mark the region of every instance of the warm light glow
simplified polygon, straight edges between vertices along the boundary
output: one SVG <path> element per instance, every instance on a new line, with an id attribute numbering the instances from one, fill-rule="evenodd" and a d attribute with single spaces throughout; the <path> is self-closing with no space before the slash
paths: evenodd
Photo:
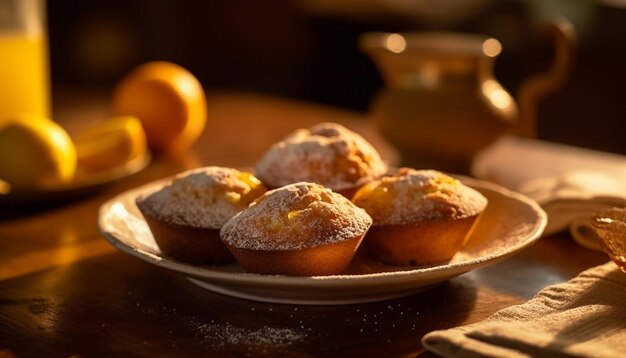
<path id="1" fill-rule="evenodd" d="M 429 64 L 422 67 L 421 74 L 421 85 L 428 88 L 433 88 L 439 85 L 440 77 L 440 68 L 433 64 Z"/>
<path id="2" fill-rule="evenodd" d="M 11 189 L 10 188 L 10 184 L 4 181 L 0 180 L 0 194 L 5 194 L 9 193 Z"/>
<path id="3" fill-rule="evenodd" d="M 113 247 L 104 240 L 93 240 L 85 242 L 79 242 L 76 232 L 71 231 L 62 234 L 61 240 L 64 244 L 50 249 L 36 251 L 23 254 L 4 261 L 0 267 L 0 281 L 27 275 L 34 272 L 46 270 L 56 267 L 66 265 L 86 259 L 110 253 L 114 251 Z M 54 285 L 54 281 L 50 280 L 46 280 L 45 285 Z M 59 271 L 54 276 L 58 277 Z"/>
<path id="4" fill-rule="evenodd" d="M 195 79 L 187 76 L 178 75 L 174 80 L 181 92 L 184 94 L 185 98 L 195 98 L 198 93 L 197 86 L 197 82 L 196 84 Z"/>
<path id="5" fill-rule="evenodd" d="M 496 81 L 492 80 L 486 80 L 482 85 L 482 89 L 483 93 L 490 101 L 494 106 L 500 109 L 504 109 L 508 108 L 511 104 L 512 100 L 510 96 Z"/>
<path id="6" fill-rule="evenodd" d="M 492 92 L 490 97 L 492 101 L 495 106 L 501 109 L 504 109 L 510 105 L 510 99 L 506 92 L 500 89 Z"/>
<path id="7" fill-rule="evenodd" d="M 406 48 L 406 41 L 404 37 L 398 34 L 391 34 L 387 37 L 386 41 L 386 45 L 387 49 L 395 53 L 399 53 L 403 52 Z"/>
<path id="8" fill-rule="evenodd" d="M 482 49 L 484 54 L 489 57 L 495 57 L 499 55 L 502 49 L 502 47 L 499 41 L 495 39 L 491 38 L 483 42 L 483 44 Z"/>

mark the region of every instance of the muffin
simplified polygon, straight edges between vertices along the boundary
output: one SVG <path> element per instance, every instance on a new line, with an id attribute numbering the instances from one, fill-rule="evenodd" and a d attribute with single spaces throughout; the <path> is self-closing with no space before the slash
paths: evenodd
<path id="1" fill-rule="evenodd" d="M 225 222 L 244 209 L 255 199 L 263 194 L 266 190 L 259 180 L 250 173 L 233 169 L 213 166 L 181 173 L 171 183 L 160 190 L 146 197 L 139 197 L 136 202 L 154 236 L 156 243 L 165 255 L 178 260 L 194 264 L 220 264 L 235 261 L 230 252 L 220 240 L 219 231 Z"/>
<path id="2" fill-rule="evenodd" d="M 395 175 L 371 182 L 362 188 L 355 194 L 353 201 L 356 205 L 363 208 L 370 214 L 374 221 L 373 225 L 365 240 L 365 244 L 373 256 L 386 263 L 400 265 L 425 265 L 448 262 L 463 245 L 480 215 L 487 206 L 487 200 L 482 194 L 451 177 L 433 170 L 417 170 L 406 168 L 400 168 Z"/>
<path id="3" fill-rule="evenodd" d="M 288 185 L 268 192 L 256 200 L 247 208 L 228 221 L 221 229 L 221 238 L 240 264 L 249 272 L 256 273 L 301 276 L 315 276 L 339 274 L 347 267 L 366 232 L 372 223 L 370 216 L 362 209 L 357 207 L 345 197 L 318 184 L 302 182 Z"/>
<path id="4" fill-rule="evenodd" d="M 309 129 L 299 129 L 289 135 L 281 141 L 273 145 L 268 151 L 258 162 L 256 166 L 256 173 L 263 183 L 271 189 L 298 182 L 314 182 L 325 186 L 350 198 L 362 185 L 385 174 L 388 168 L 374 147 L 359 135 L 338 124 L 330 123 L 321 123 Z"/>

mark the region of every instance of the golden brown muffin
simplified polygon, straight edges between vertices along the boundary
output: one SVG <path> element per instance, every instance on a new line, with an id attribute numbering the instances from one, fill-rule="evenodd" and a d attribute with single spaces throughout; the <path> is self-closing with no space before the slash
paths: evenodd
<path id="1" fill-rule="evenodd" d="M 249 272 L 265 274 L 275 274 L 301 276 L 331 275 L 341 273 L 349 264 L 363 237 L 372 223 L 372 218 L 362 209 L 357 207 L 345 197 L 317 184 L 309 183 L 295 183 L 268 192 L 230 220 L 222 227 L 221 238 L 240 264 Z"/>
<path id="2" fill-rule="evenodd" d="M 464 244 L 476 221 L 487 205 L 487 199 L 477 191 L 464 185 L 458 180 L 436 171 L 401 168 L 396 174 L 367 184 L 356 193 L 353 200 L 356 205 L 363 208 L 372 216 L 374 223 L 365 240 L 365 244 L 373 255 L 385 263 L 404 265 L 425 265 L 449 261 Z"/>
<path id="3" fill-rule="evenodd" d="M 220 240 L 219 231 L 225 222 L 244 209 L 255 199 L 263 194 L 266 190 L 259 180 L 250 173 L 240 171 L 235 169 L 212 166 L 180 173 L 170 184 L 145 198 L 139 197 L 136 202 L 151 230 L 158 246 L 164 254 L 178 260 L 194 264 L 207 263 L 219 264 L 235 261 L 230 252 Z"/>
<path id="4" fill-rule="evenodd" d="M 261 181 L 270 188 L 276 188 L 289 184 L 299 182 L 315 182 L 323 185 L 350 198 L 358 188 L 364 184 L 385 174 L 388 168 L 376 150 L 364 139 L 359 135 L 338 124 L 330 123 L 321 123 L 309 129 L 299 129 L 289 135 L 281 141 L 273 145 L 269 150 L 259 161 L 256 166 L 256 172 Z"/>

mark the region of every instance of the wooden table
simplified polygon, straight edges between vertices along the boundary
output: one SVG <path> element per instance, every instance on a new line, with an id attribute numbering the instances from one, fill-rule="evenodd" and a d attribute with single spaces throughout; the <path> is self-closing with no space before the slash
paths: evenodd
<path id="1" fill-rule="evenodd" d="M 461 276 L 428 291 L 392 301 L 346 306 L 299 306 L 255 302 L 220 295 L 198 288 L 179 275 L 166 271 L 115 250 L 97 233 L 96 220 L 99 206 L 113 195 L 158 178 L 200 165 L 251 166 L 271 144 L 296 128 L 309 126 L 320 121 L 336 121 L 362 132 L 383 150 L 384 155 L 395 161 L 394 153 L 382 144 L 360 113 L 266 96 L 230 93 L 210 93 L 209 98 L 209 119 L 203 137 L 190 153 L 176 157 L 157 157 L 147 169 L 84 199 L 54 206 L 2 208 L 0 220 L 0 357 L 25 356 L 256 356 L 260 355 L 287 356 L 329 355 L 338 356 L 414 356 L 424 353 L 419 341 L 425 333 L 478 321 L 504 307 L 524 302 L 542 288 L 571 278 L 584 269 L 605 262 L 606 256 L 580 248 L 565 234 L 545 238 L 511 259 Z M 58 105 L 57 119 L 70 127 L 106 115 L 108 111 L 100 96 L 72 96 Z"/>

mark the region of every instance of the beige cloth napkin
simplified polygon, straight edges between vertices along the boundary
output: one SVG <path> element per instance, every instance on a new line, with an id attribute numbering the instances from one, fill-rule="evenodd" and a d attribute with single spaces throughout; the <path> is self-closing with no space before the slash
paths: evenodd
<path id="1" fill-rule="evenodd" d="M 545 231 L 546 235 L 569 229 L 574 239 L 584 247 L 600 250 L 595 238 L 595 233 L 591 230 L 589 218 L 594 213 L 615 206 L 626 206 L 626 157 L 619 155 L 535 140 L 512 137 L 504 137 L 476 157 L 472 170 L 474 176 L 495 182 L 527 195 L 538 202 L 548 214 L 548 224 Z"/>
<path id="2" fill-rule="evenodd" d="M 503 309 L 481 322 L 447 330 L 431 332 L 423 337 L 422 342 L 425 348 L 445 357 L 563 357 L 572 356 L 595 357 L 626 357 L 626 274 L 621 272 L 613 262 L 602 265 L 585 271 L 575 278 L 565 283 L 548 287 L 541 291 L 533 298 L 524 304 Z"/>

